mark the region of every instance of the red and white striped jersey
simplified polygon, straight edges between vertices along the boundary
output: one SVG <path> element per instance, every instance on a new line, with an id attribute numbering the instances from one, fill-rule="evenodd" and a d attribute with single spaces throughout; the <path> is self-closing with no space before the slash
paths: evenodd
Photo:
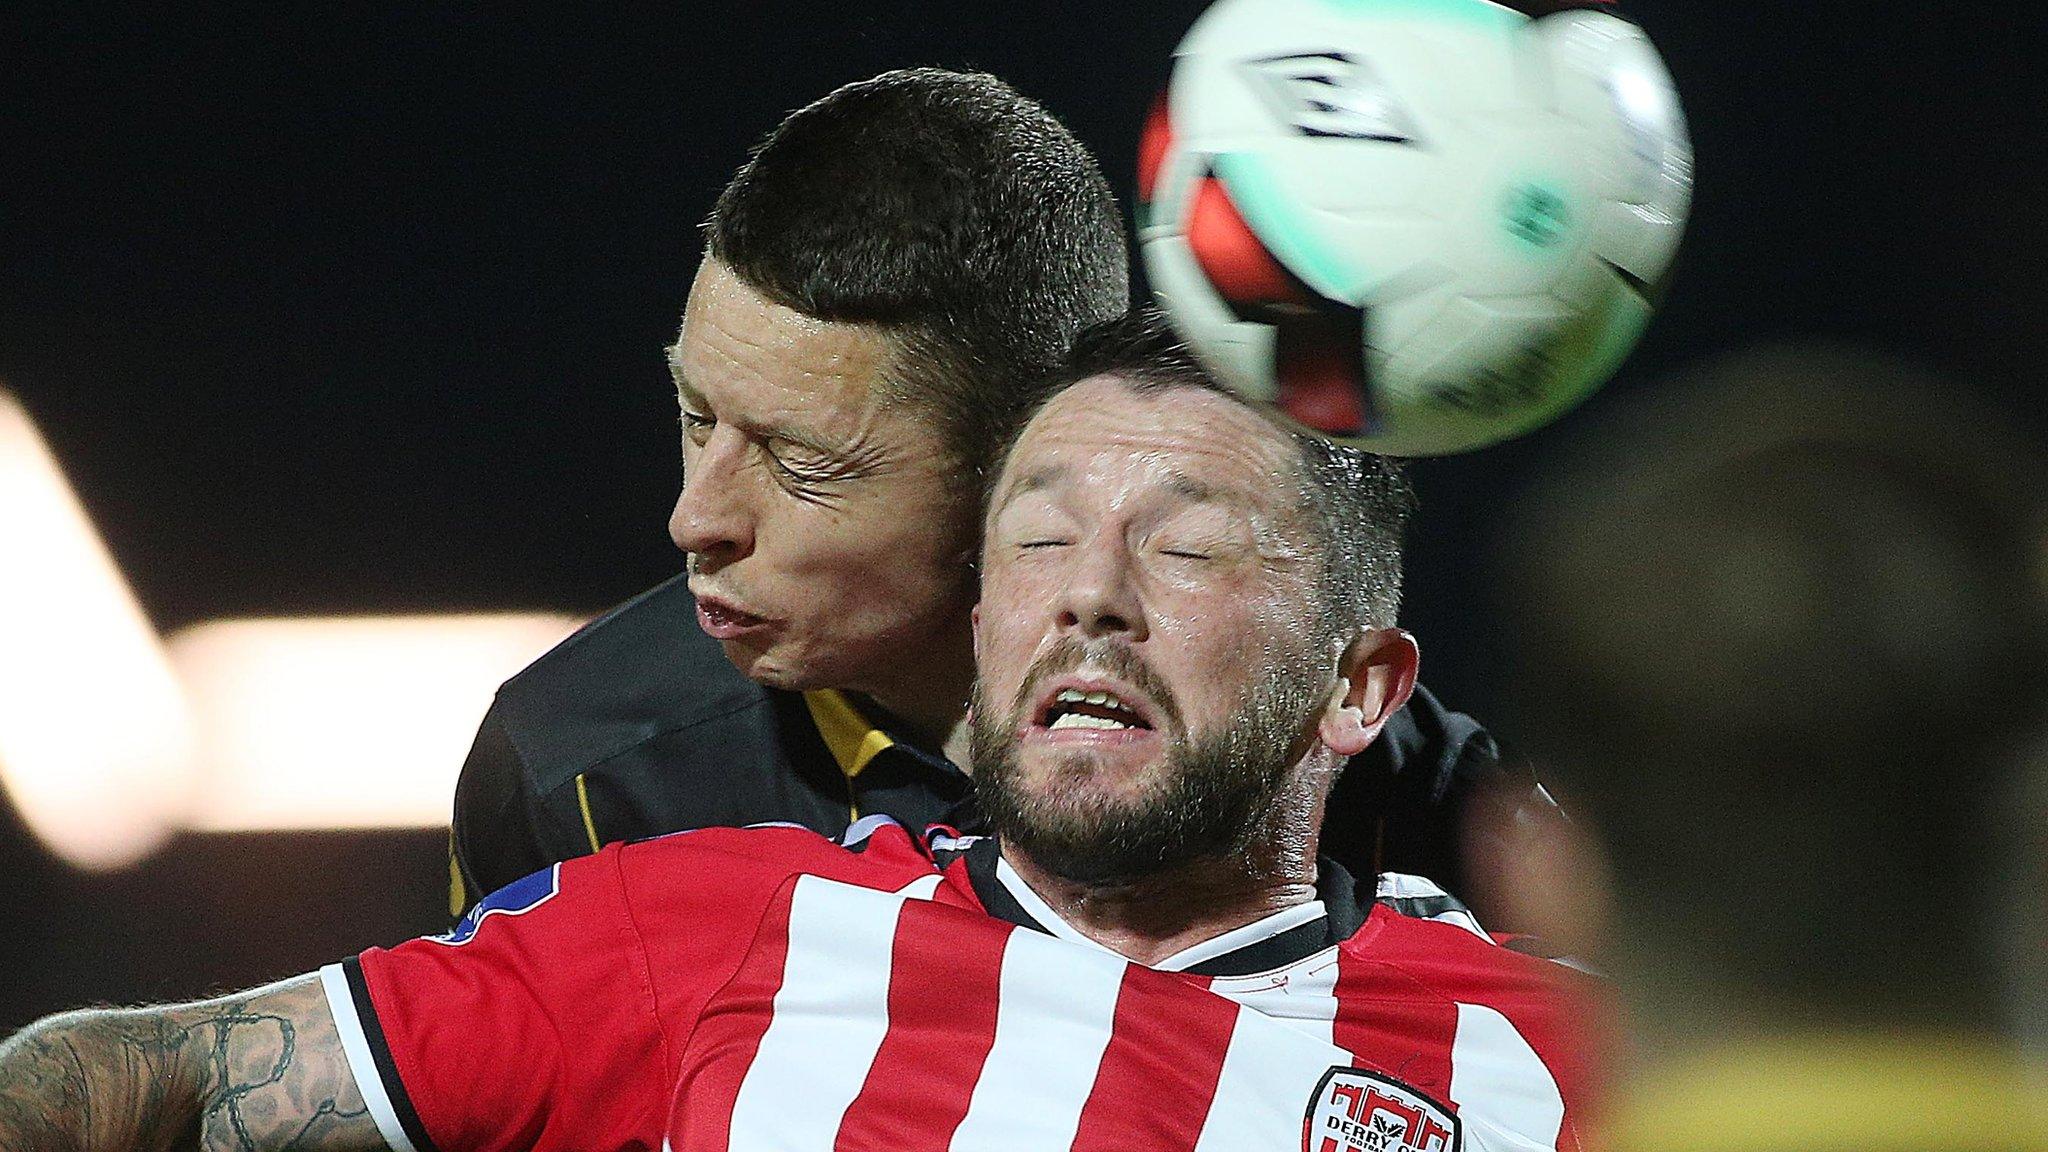
<path id="1" fill-rule="evenodd" d="M 453 934 L 366 953 L 321 973 L 356 1076 L 388 1142 L 400 1152 L 526 1149 L 816 1150 L 1285 1150 L 1291 1152 L 1480 1152 L 1578 1148 L 1574 1119 L 1587 1092 L 1581 1010 L 1592 991 L 1582 974 L 1499 946 L 1474 929 L 1355 901 L 1341 872 L 1325 879 L 1322 901 L 1248 926 L 1152 969 L 1128 962 L 1062 925 L 1000 862 L 990 841 L 918 840 L 887 824 L 853 850 L 798 829 L 705 830 L 634 844 L 558 865 L 485 900 Z"/>

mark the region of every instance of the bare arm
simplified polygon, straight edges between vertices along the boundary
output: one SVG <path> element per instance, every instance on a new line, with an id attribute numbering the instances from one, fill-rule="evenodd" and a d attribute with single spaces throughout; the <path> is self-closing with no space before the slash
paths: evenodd
<path id="1" fill-rule="evenodd" d="M 217 1000 L 165 1007 L 81 1011 L 47 1018 L 0 1044 L 0 1149 L 11 1152 L 202 1149 L 206 1152 L 257 1152 L 263 1150 L 318 1152 L 379 1152 L 386 1146 L 360 1095 L 318 978 L 310 975 Z"/>

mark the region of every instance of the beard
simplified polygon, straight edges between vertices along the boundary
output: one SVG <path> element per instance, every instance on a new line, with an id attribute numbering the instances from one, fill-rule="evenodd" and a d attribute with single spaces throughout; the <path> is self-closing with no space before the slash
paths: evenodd
<path id="1" fill-rule="evenodd" d="M 1308 652 L 1289 653 L 1286 659 L 1270 660 L 1233 711 L 1201 737 L 1190 737 L 1168 689 L 1141 659 L 1121 644 L 1089 643 L 1064 640 L 1034 663 L 1009 710 L 992 709 L 976 682 L 970 731 L 972 771 L 979 805 L 994 833 L 1052 874 L 1079 884 L 1107 887 L 1165 873 L 1198 861 L 1242 855 L 1252 844 L 1291 777 L 1309 721 L 1323 703 L 1321 679 Z M 1022 778 L 1018 732 L 1036 684 L 1090 662 L 1142 690 L 1163 712 L 1166 753 L 1144 783 L 1130 795 L 1113 796 L 1089 783 L 1101 768 L 1089 752 L 1062 754 L 1035 792 Z"/>

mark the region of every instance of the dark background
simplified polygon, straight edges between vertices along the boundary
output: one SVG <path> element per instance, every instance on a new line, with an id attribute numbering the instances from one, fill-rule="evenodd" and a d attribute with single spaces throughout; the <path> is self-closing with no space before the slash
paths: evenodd
<path id="1" fill-rule="evenodd" d="M 1138 126 L 1177 39 L 1202 5 L 1183 3 L 717 3 L 602 11 L 581 5 L 302 6 L 148 14 L 87 4 L 6 6 L 0 25 L 0 375 L 34 415 L 154 621 L 165 630 L 213 617 L 300 612 L 607 606 L 677 570 L 663 523 L 678 473 L 672 392 L 662 363 L 698 253 L 695 226 L 747 147 L 785 112 L 844 82 L 906 64 L 986 67 L 1045 102 L 1091 146 L 1128 200 Z M 1620 403 L 1686 368 L 1764 341 L 1849 342 L 1915 361 L 2039 428 L 2044 238 L 2038 132 L 2043 21 L 2026 6 L 1731 5 L 1635 0 L 1630 9 L 1662 48 L 1687 106 L 1698 160 L 1694 219 L 1668 301 L 1640 350 L 1593 408 Z M 48 858 L 0 803 L 0 1031 L 69 1004 L 189 995 L 301 971 L 351 950 L 438 927 L 445 893 L 443 832 L 186 838 L 129 872 L 85 877 Z M 1453 704 L 1486 716 L 1495 631 L 1486 557 L 1516 491 L 1568 431 L 1414 468 L 1425 511 L 1413 547 L 1406 623 L 1424 639 L 1427 681 Z"/>

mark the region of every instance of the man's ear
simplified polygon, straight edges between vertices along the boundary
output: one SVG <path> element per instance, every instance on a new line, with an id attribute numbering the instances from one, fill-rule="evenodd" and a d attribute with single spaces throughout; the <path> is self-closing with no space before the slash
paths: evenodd
<path id="1" fill-rule="evenodd" d="M 1339 679 L 1321 719 L 1318 730 L 1323 743 L 1344 757 L 1361 753 L 1378 734 L 1388 719 L 1407 702 L 1415 685 L 1419 663 L 1419 649 L 1412 635 L 1398 628 L 1364 628 L 1341 655 L 1338 668 Z"/>

